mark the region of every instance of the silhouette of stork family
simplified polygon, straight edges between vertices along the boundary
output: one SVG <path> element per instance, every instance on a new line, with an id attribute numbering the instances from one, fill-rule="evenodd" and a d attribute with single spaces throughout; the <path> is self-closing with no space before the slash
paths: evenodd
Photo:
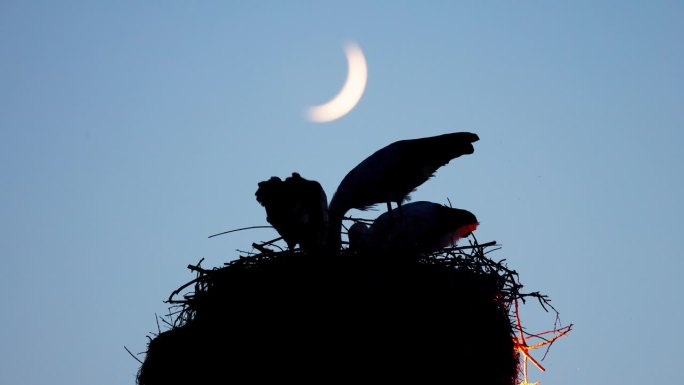
<path id="1" fill-rule="evenodd" d="M 149 342 L 147 354 L 137 376 L 138 385 L 179 384 L 221 384 L 229 382 L 303 382 L 307 383 L 366 382 L 393 383 L 411 381 L 427 385 L 451 382 L 514 385 L 519 363 L 509 311 L 520 287 L 511 271 L 485 257 L 482 246 L 453 258 L 443 258 L 443 253 L 431 253 L 454 243 L 477 228 L 479 222 L 471 212 L 426 201 L 406 203 L 409 194 L 433 176 L 438 169 L 461 155 L 472 154 L 478 135 L 463 132 L 394 142 L 369 156 L 345 175 L 329 203 L 320 184 L 295 173 L 283 180 L 276 176 L 258 183 L 256 198 L 266 209 L 267 219 L 294 252 L 269 252 L 240 257 L 215 270 L 189 266 L 199 276 L 175 291 L 171 297 L 193 284 L 196 290 L 170 302 L 182 306 L 171 330 L 163 332 Z M 373 221 L 356 221 L 348 230 L 349 248 L 342 248 L 342 224 L 349 209 L 364 209 L 386 202 L 388 210 Z"/>
<path id="2" fill-rule="evenodd" d="M 348 231 L 349 249 L 361 252 L 371 252 L 383 254 L 432 252 L 454 244 L 461 238 L 468 236 L 479 224 L 475 215 L 467 210 L 448 207 L 434 202 L 418 201 L 404 204 L 409 198 L 409 194 L 432 177 L 438 169 L 454 159 L 474 152 L 473 143 L 479 140 L 478 135 L 468 132 L 457 132 L 434 136 L 396 141 L 373 153 L 351 170 L 342 180 L 328 205 L 327 197 L 319 182 L 305 179 L 296 172 L 284 180 L 274 177 L 258 183 L 256 199 L 266 210 L 267 220 L 282 237 L 290 249 L 294 249 L 298 243 L 302 250 L 310 252 L 324 251 L 333 255 L 339 254 L 342 244 L 341 238 L 343 217 L 351 209 L 366 210 L 376 204 L 387 203 L 387 212 L 381 215 L 369 226 L 362 222 L 355 222 Z M 392 202 L 396 203 L 396 208 L 392 209 Z"/>

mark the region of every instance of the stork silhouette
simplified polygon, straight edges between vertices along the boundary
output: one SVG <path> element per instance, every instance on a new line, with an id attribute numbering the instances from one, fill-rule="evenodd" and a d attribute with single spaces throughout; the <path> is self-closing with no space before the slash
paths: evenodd
<path id="1" fill-rule="evenodd" d="M 333 253 L 338 252 L 341 244 L 341 230 L 343 216 L 351 209 L 365 210 L 374 205 L 385 202 L 390 213 L 392 208 L 391 202 L 395 202 L 401 214 L 401 205 L 415 189 L 432 177 L 437 170 L 455 158 L 474 152 L 473 143 L 479 140 L 478 135 L 468 132 L 455 132 L 436 136 L 403 140 L 392 143 L 372 154 L 356 166 L 344 177 L 333 196 L 329 206 L 329 223 L 328 246 Z"/>
<path id="2" fill-rule="evenodd" d="M 379 216 L 370 227 L 361 222 L 356 222 L 349 230 L 349 237 L 350 249 L 362 252 L 371 252 L 383 254 L 394 253 L 429 253 L 457 243 L 459 239 L 466 237 L 478 227 L 479 223 L 475 215 L 468 210 L 453 208 L 429 201 L 417 201 L 403 205 L 401 216 L 398 215 L 398 208 Z"/>
<path id="3" fill-rule="evenodd" d="M 282 237 L 287 244 L 289 249 L 293 249 L 298 243 L 303 250 L 312 251 L 322 248 L 325 243 L 328 223 L 328 215 L 327 198 L 323 189 L 317 181 L 305 179 L 295 172 L 283 181 L 277 177 L 272 177 L 266 181 L 259 182 L 255 195 L 258 202 L 265 207 L 268 221 Z"/>

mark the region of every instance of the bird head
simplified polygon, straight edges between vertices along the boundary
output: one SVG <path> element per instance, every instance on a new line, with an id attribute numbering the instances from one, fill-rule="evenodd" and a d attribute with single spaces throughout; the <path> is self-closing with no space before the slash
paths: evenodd
<path id="1" fill-rule="evenodd" d="M 455 233 L 458 237 L 459 238 L 463 238 L 469 236 L 472 232 L 476 230 L 480 223 L 476 222 L 475 223 L 467 224 L 462 226 L 457 229 Z"/>
<path id="2" fill-rule="evenodd" d="M 258 184 L 258 188 L 255 194 L 257 200 L 262 206 L 266 206 L 271 203 L 273 199 L 277 198 L 281 193 L 283 181 L 279 178 L 274 176 L 269 179 L 270 180 L 259 182 Z"/>

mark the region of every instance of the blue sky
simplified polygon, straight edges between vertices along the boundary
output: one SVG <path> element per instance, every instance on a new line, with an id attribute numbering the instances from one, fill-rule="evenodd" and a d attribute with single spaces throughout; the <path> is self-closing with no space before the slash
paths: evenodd
<path id="1" fill-rule="evenodd" d="M 609 383 L 679 383 L 683 337 L 678 330 L 684 319 L 679 275 L 684 267 L 681 248 L 684 145 L 684 5 L 678 1 L 476 2 L 275 2 L 158 2 L 2 1 L 0 10 L 0 255 L 4 273 L 0 285 L 4 298 L 0 329 L 0 384 L 133 384 L 138 365 L 123 348 L 144 352 L 149 334 L 156 331 L 155 315 L 168 311 L 163 301 L 173 290 L 194 277 L 185 267 L 205 257 L 205 267 L 220 266 L 250 248 L 251 242 L 275 238 L 273 229 L 250 230 L 209 239 L 210 234 L 240 227 L 266 224 L 265 212 L 253 197 L 259 181 L 296 172 L 321 182 L 329 198 L 346 172 L 375 150 L 396 140 L 460 131 L 478 132 L 475 154 L 452 161 L 413 194 L 413 199 L 448 203 L 474 212 L 480 221 L 477 239 L 502 243 L 494 258 L 506 258 L 528 290 L 549 294 L 564 323 L 575 323 L 572 333 L 555 343 L 544 362 L 545 374 L 530 368 L 531 379 L 546 384 Z M 328 124 L 312 124 L 303 118 L 304 109 L 334 97 L 347 75 L 343 43 L 355 40 L 364 51 L 370 72 L 366 93 L 352 113 Z M 523 319 L 534 332 L 553 327 L 553 317 L 531 302 L 523 308 Z"/>

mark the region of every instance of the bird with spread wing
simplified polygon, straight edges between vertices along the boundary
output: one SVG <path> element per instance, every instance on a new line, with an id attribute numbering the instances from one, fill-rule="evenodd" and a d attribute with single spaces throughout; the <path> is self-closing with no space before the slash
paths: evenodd
<path id="1" fill-rule="evenodd" d="M 474 152 L 473 143 L 479 140 L 478 135 L 470 132 L 458 132 L 434 136 L 396 141 L 377 151 L 368 157 L 351 170 L 342 180 L 333 196 L 329 206 L 329 220 L 328 247 L 333 253 L 340 249 L 342 221 L 345 214 L 352 209 L 364 210 L 378 203 L 386 203 L 390 213 L 392 201 L 398 206 L 398 214 L 401 215 L 401 204 L 408 199 L 410 193 L 431 178 L 438 169 L 454 159 Z"/>

